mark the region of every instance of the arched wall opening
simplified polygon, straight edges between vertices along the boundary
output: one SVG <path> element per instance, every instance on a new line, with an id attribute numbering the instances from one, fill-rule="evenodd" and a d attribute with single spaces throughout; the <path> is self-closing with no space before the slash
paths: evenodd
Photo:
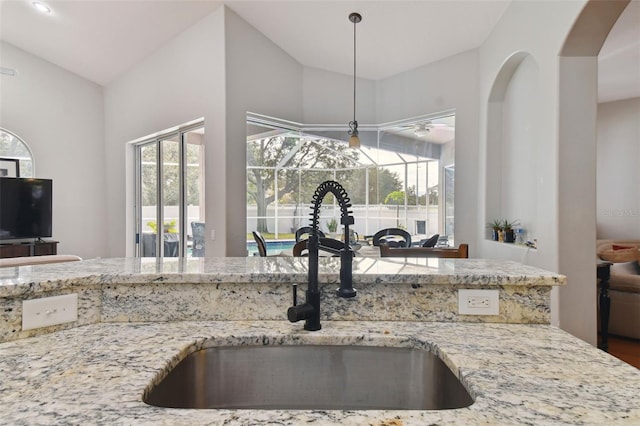
<path id="1" fill-rule="evenodd" d="M 595 345 L 597 341 L 596 265 L 596 162 L 597 74 L 597 56 L 609 32 L 630 1 L 605 1 L 592 0 L 587 3 L 571 29 L 560 52 L 559 66 L 558 143 L 558 258 L 559 272 L 570 277 L 568 284 L 559 289 L 560 304 L 559 321 L 563 329 Z M 565 299 L 581 309 L 562 309 Z"/>
<path id="2" fill-rule="evenodd" d="M 535 60 L 528 52 L 516 52 L 507 59 L 499 70 L 490 92 L 487 111 L 487 132 L 486 221 L 507 220 L 518 223 L 532 235 L 536 232 L 536 216 L 537 196 L 535 174 L 538 159 L 535 147 L 538 138 L 536 128 L 539 93 L 538 89 L 539 69 Z"/>

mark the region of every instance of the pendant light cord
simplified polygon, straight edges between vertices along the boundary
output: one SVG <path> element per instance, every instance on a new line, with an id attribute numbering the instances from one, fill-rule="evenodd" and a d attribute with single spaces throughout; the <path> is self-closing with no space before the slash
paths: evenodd
<path id="1" fill-rule="evenodd" d="M 351 136 L 349 140 L 349 146 L 353 148 L 359 147 L 360 143 L 358 135 L 358 124 L 356 120 L 356 86 L 357 80 L 356 71 L 357 55 L 356 26 L 362 19 L 361 15 L 355 12 L 354 12 L 349 15 L 349 20 L 354 24 L 353 35 L 354 44 L 353 55 L 354 64 L 353 65 L 353 121 L 349 122 L 349 130 L 348 134 Z"/>
<path id="2" fill-rule="evenodd" d="M 356 119 L 356 30 L 357 20 L 354 20 L 354 69 L 353 73 L 354 77 L 354 99 L 353 110 L 354 108 L 353 116 L 353 120 L 355 123 Z"/>

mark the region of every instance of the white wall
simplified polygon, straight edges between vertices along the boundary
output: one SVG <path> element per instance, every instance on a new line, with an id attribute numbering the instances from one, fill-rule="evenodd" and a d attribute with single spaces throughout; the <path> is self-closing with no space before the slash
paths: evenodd
<path id="1" fill-rule="evenodd" d="M 353 76 L 346 75 L 304 66 L 303 80 L 304 114 L 302 122 L 306 124 L 344 124 L 346 129 L 353 116 Z M 376 115 L 376 81 L 359 78 L 356 81 L 356 116 L 359 126 L 370 124 L 379 124 Z"/>
<path id="2" fill-rule="evenodd" d="M 593 129 L 596 117 L 588 112 L 568 117 L 572 104 L 590 102 L 594 90 L 583 85 L 594 77 L 591 66 L 580 67 L 566 73 L 567 79 L 560 79 L 560 52 L 570 31 L 586 2 L 570 2 L 512 2 L 498 25 L 480 49 L 482 146 L 484 158 L 487 144 L 487 101 L 496 76 L 506 60 L 516 52 L 528 52 L 538 65 L 537 97 L 540 101 L 533 112 L 538 116 L 538 133 L 535 143 L 534 160 L 536 164 L 534 192 L 538 201 L 536 208 L 538 251 L 524 251 L 512 246 L 480 239 L 482 256 L 514 259 L 567 275 L 568 285 L 552 293 L 552 322 L 594 345 L 596 338 L 596 325 L 595 268 L 590 268 L 593 249 L 595 205 L 590 206 L 595 194 L 587 189 L 596 177 L 586 164 L 594 160 L 588 140 L 583 137 Z M 483 217 L 478 222 L 478 232 L 484 235 L 485 231 L 481 226 L 489 218 Z M 481 204 L 485 203 L 487 188 L 481 187 Z M 487 172 L 484 160 L 480 176 L 483 181 Z M 544 21 L 544 32 L 539 26 Z M 486 211 L 484 204 L 480 211 Z"/>
<path id="3" fill-rule="evenodd" d="M 560 57 L 560 64 L 559 98 L 558 155 L 559 160 L 558 191 L 558 271 L 567 276 L 568 285 L 560 289 L 559 323 L 562 328 L 595 345 L 597 338 L 596 314 L 597 310 L 596 295 L 596 258 L 595 241 L 596 207 L 595 174 L 597 98 L 597 57 Z"/>
<path id="4" fill-rule="evenodd" d="M 540 202 L 537 211 L 537 221 L 539 249 L 525 257 L 525 262 L 548 269 L 557 271 L 557 185 L 558 180 L 557 135 L 557 120 L 558 54 L 571 25 L 585 2 L 512 2 L 496 27 L 480 49 L 480 94 L 481 150 L 480 197 L 481 211 L 485 213 L 486 194 L 488 190 L 485 186 L 486 163 L 488 99 L 497 76 L 506 60 L 518 52 L 526 52 L 532 57 L 524 61 L 533 61 L 537 66 L 538 103 L 531 112 L 537 116 L 537 133 L 535 141 L 527 141 L 535 144 L 533 161 L 538 165 L 534 175 L 535 183 L 532 189 Z M 497 244 L 486 240 L 486 225 L 491 219 L 483 215 L 477 219 L 481 254 L 485 257 L 498 257 L 522 260 L 522 252 L 511 245 Z M 515 137 L 522 138 L 524 131 L 518 131 Z M 512 110 L 504 114 L 523 114 Z M 542 32 L 539 22 L 546 22 Z M 517 169 L 510 169 L 511 174 L 518 174 Z"/>
<path id="5" fill-rule="evenodd" d="M 216 200 L 225 200 L 226 222 L 216 229 L 216 234 L 221 234 L 220 241 L 226 241 L 226 251 L 217 251 L 216 255 L 239 256 L 246 256 L 246 112 L 253 112 L 298 122 L 303 119 L 302 66 L 285 52 L 232 11 L 225 7 L 226 75 L 226 155 L 220 155 L 220 160 L 226 161 L 226 173 L 220 177 L 227 180 L 225 197 Z"/>
<path id="6" fill-rule="evenodd" d="M 224 153 L 226 148 L 225 125 L 224 13 L 221 7 L 179 35 L 105 88 L 105 119 L 106 135 L 105 158 L 109 173 L 107 185 L 109 244 L 109 256 L 133 255 L 134 240 L 133 192 L 134 188 L 132 150 L 128 142 L 153 133 L 203 117 L 205 124 L 205 180 L 206 224 L 213 229 L 224 229 L 224 205 L 217 200 L 224 199 L 225 189 L 224 184 L 225 168 Z M 216 250 L 211 250 L 211 254 L 224 255 Z"/>
<path id="7" fill-rule="evenodd" d="M 512 221 L 517 220 L 534 239 L 537 234 L 537 206 L 539 202 L 537 198 L 536 185 L 538 162 L 545 160 L 537 158 L 536 147 L 539 140 L 539 124 L 538 113 L 539 109 L 538 86 L 539 79 L 538 66 L 531 56 L 527 56 L 520 64 L 514 73 L 505 93 L 503 108 L 503 116 L 502 153 L 499 162 L 492 164 L 503 172 L 501 183 L 501 200 L 502 208 L 499 214 L 488 219 L 504 219 Z M 488 162 L 493 159 L 487 158 Z"/>
<path id="8" fill-rule="evenodd" d="M 558 150 L 559 166 L 558 189 L 558 259 L 559 271 L 568 277 L 569 285 L 560 289 L 560 308 L 559 315 L 561 327 L 592 344 L 596 344 L 596 304 L 594 287 L 596 282 L 596 252 L 594 242 L 596 238 L 596 163 L 597 77 L 598 69 L 597 56 L 609 32 L 624 9 L 629 4 L 627 0 L 607 2 L 591 0 L 584 4 L 563 44 L 558 64 Z"/>
<path id="9" fill-rule="evenodd" d="M 0 98 L 0 126 L 15 133 L 30 146 L 35 160 L 36 177 L 53 179 L 53 240 L 59 241 L 58 253 L 79 255 L 84 258 L 92 258 L 106 255 L 107 239 L 105 180 L 103 107 L 101 87 L 46 61 L 25 52 L 5 42 L 0 42 L 0 66 L 17 70 L 17 76 L 0 75 L 2 94 Z"/>
<path id="10" fill-rule="evenodd" d="M 405 118 L 455 109 L 456 113 L 455 156 L 455 233 L 456 243 L 464 242 L 470 245 L 470 257 L 477 257 L 476 228 L 477 209 L 478 141 L 478 54 L 475 49 L 445 59 L 377 82 L 377 92 L 376 107 L 378 124 Z"/>
<path id="11" fill-rule="evenodd" d="M 597 137 L 597 239 L 640 239 L 640 97 L 598 104 Z"/>
<path id="12" fill-rule="evenodd" d="M 389 78 L 374 82 L 364 79 L 357 79 L 357 119 L 360 124 L 378 124 L 456 109 L 456 137 L 455 144 L 456 178 L 455 211 L 456 241 L 470 243 L 470 254 L 474 256 L 475 238 L 476 199 L 477 163 L 478 103 L 477 51 L 470 51 Z M 353 77 L 328 71 L 304 67 L 304 124 L 327 124 L 348 123 L 353 115 Z"/>

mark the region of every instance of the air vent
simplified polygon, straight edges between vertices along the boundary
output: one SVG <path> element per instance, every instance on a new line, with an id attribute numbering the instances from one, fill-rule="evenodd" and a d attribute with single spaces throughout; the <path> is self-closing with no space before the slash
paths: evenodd
<path id="1" fill-rule="evenodd" d="M 17 71 L 15 69 L 4 67 L 0 67 L 0 74 L 5 75 L 11 76 L 15 76 L 17 75 Z"/>

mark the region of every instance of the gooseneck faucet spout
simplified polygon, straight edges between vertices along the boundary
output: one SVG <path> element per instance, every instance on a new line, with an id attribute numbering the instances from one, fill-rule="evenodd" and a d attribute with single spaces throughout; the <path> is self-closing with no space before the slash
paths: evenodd
<path id="1" fill-rule="evenodd" d="M 295 305 L 289 308 L 287 312 L 288 319 L 292 322 L 296 322 L 305 319 L 304 329 L 312 331 L 320 330 L 320 294 L 318 285 L 319 238 L 318 233 L 320 208 L 324 197 L 331 192 L 336 198 L 341 210 L 341 223 L 344 227 L 345 242 L 344 246 L 340 251 L 341 266 L 340 271 L 340 287 L 336 292 L 339 297 L 347 298 L 356 297 L 356 291 L 353 287 L 352 278 L 352 268 L 353 252 L 348 242 L 349 226 L 354 224 L 354 219 L 352 215 L 352 211 L 348 210 L 351 206 L 350 199 L 342 186 L 337 182 L 329 180 L 320 184 L 313 195 L 312 204 L 311 223 L 312 231 L 307 243 L 309 264 L 308 269 L 308 284 L 305 303 L 301 305 Z"/>

